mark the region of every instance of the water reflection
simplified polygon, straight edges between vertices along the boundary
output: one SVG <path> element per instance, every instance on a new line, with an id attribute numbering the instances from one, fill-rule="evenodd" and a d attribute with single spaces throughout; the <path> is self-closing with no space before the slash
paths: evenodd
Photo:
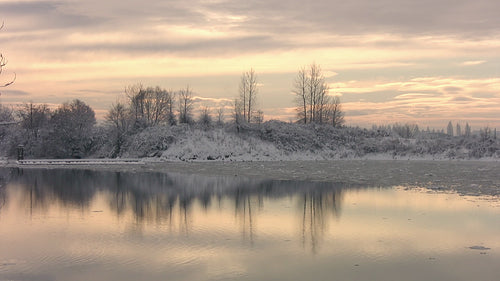
<path id="1" fill-rule="evenodd" d="M 10 178 L 11 170 L 7 169 L 1 169 L 0 167 L 0 212 L 6 203 L 6 184 Z"/>
<path id="2" fill-rule="evenodd" d="M 500 243 L 499 204 L 489 201 L 469 201 L 455 194 L 441 193 L 430 194 L 416 190 L 407 191 L 397 188 L 369 188 L 328 183 L 272 181 L 226 177 L 187 176 L 178 174 L 97 172 L 77 170 L 0 169 L 1 182 L 0 240 L 0 280 L 171 280 L 309 280 L 331 280 L 332 276 L 345 280 L 497 280 Z"/>
<path id="3" fill-rule="evenodd" d="M 342 203 L 342 190 L 346 188 L 360 188 L 337 183 L 313 182 L 299 182 L 252 179 L 237 177 L 213 177 L 190 175 L 155 173 L 141 173 L 56 169 L 51 170 L 37 169 L 13 169 L 10 173 L 10 184 L 17 185 L 22 192 L 18 204 L 29 208 L 30 212 L 46 213 L 52 205 L 57 205 L 65 209 L 76 209 L 88 212 L 100 210 L 91 210 L 92 203 L 97 197 L 104 198 L 107 207 L 119 219 L 132 212 L 136 225 L 140 229 L 145 224 L 154 224 L 168 227 L 172 230 L 175 225 L 178 232 L 187 235 L 193 227 L 192 208 L 198 207 L 207 212 L 212 208 L 219 209 L 223 207 L 222 201 L 232 202 L 235 219 L 240 227 L 242 239 L 253 245 L 256 235 L 256 214 L 263 209 L 266 200 L 290 199 L 296 201 L 297 214 L 301 217 L 300 227 L 303 247 L 309 247 L 315 253 L 331 217 L 339 217 Z"/>
<path id="4" fill-rule="evenodd" d="M 312 191 L 302 195 L 302 242 L 303 246 L 306 247 L 309 245 L 313 253 L 316 253 L 319 241 L 321 241 L 331 216 L 340 217 L 340 208 L 342 200 L 342 193 L 340 188 L 329 192 L 316 192 Z"/>

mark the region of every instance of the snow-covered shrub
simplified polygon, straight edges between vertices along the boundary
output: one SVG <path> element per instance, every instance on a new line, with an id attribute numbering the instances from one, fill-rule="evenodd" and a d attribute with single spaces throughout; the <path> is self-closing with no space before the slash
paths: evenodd
<path id="1" fill-rule="evenodd" d="M 187 161 L 202 160 L 235 160 L 239 161 L 260 160 L 310 160 L 367 157 L 411 157 L 455 158 L 462 159 L 488 157 L 499 157 L 499 140 L 493 138 L 467 137 L 455 137 L 440 133 L 431 133 L 425 130 L 413 137 L 404 138 L 399 135 L 385 129 L 376 128 L 371 130 L 354 127 L 346 127 L 336 128 L 327 125 L 309 124 L 295 124 L 278 121 L 268 121 L 261 124 L 240 123 L 240 124 L 229 123 L 222 127 L 216 126 L 207 127 L 200 124 L 150 127 L 131 135 L 127 137 L 120 157 L 147 157 L 160 156 L 166 159 Z M 104 143 L 103 148 L 110 147 Z"/>
<path id="2" fill-rule="evenodd" d="M 168 149 L 169 145 L 173 143 L 177 137 L 183 133 L 183 126 L 173 126 L 157 125 L 159 126 L 149 127 L 138 133 L 130 137 L 124 146 L 124 153 L 120 156 L 127 157 L 150 157 L 159 156 L 163 150 Z"/>
<path id="3" fill-rule="evenodd" d="M 207 131 L 200 129 L 195 129 L 186 131 L 186 135 L 177 139 L 169 148 L 164 151 L 161 156 L 166 159 L 187 161 L 198 160 L 272 160 L 281 157 L 281 152 L 273 145 L 252 136 L 248 136 L 244 138 L 233 132 L 229 132 L 222 129 L 219 128 Z"/>

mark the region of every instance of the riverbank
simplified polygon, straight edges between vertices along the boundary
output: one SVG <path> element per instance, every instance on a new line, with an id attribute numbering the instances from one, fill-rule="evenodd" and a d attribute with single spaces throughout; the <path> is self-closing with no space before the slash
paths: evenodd
<path id="1" fill-rule="evenodd" d="M 242 162 L 205 161 L 199 162 L 165 161 L 154 161 L 145 159 L 139 163 L 129 164 L 123 163 L 101 164 L 96 161 L 89 164 L 71 165 L 60 164 L 56 165 L 44 164 L 37 165 L 27 164 L 20 165 L 15 162 L 5 162 L 0 165 L 6 167 L 54 169 L 82 169 L 124 172 L 151 172 L 196 174 L 210 176 L 246 177 L 279 180 L 318 181 L 342 183 L 346 185 L 387 186 L 399 186 L 411 188 L 427 188 L 434 191 L 455 191 L 463 195 L 481 195 L 500 196 L 500 161 L 439 161 L 417 160 L 360 160 L 310 161 L 264 161 Z"/>

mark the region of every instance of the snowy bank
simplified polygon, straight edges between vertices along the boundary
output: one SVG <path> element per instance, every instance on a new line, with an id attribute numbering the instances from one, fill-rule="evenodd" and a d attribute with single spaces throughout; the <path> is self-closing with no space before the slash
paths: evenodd
<path id="1" fill-rule="evenodd" d="M 262 124 L 245 124 L 236 128 L 234 124 L 223 127 L 177 126 L 160 126 L 148 128 L 130 137 L 121 149 L 120 156 L 127 158 L 155 157 L 159 159 L 177 161 L 281 161 L 356 159 L 413 159 L 432 160 L 455 159 L 490 159 L 495 161 L 500 159 L 500 141 L 494 136 L 466 136 L 455 137 L 444 134 L 423 132 L 411 137 L 403 137 L 391 131 L 362 129 L 349 127 L 335 128 L 325 125 L 284 123 L 279 121 L 269 121 Z M 108 156 L 109 149 L 100 151 L 99 157 Z"/>

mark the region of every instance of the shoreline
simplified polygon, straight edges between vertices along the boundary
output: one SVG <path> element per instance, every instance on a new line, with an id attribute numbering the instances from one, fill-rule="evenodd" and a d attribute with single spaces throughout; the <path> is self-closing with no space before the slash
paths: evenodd
<path id="1" fill-rule="evenodd" d="M 17 164 L 16 162 L 0 163 L 0 167 L 28 169 L 80 169 L 98 171 L 121 172 L 145 172 L 191 174 L 210 176 L 226 176 L 276 180 L 315 181 L 343 183 L 347 185 L 386 186 L 421 187 L 436 191 L 455 191 L 462 195 L 485 195 L 500 197 L 500 161 L 476 160 L 385 160 L 361 159 L 323 160 L 257 161 L 194 161 L 190 162 L 176 161 L 154 161 L 150 159 L 141 159 L 141 163 L 85 164 L 58 164 L 54 165 L 46 164 Z"/>

